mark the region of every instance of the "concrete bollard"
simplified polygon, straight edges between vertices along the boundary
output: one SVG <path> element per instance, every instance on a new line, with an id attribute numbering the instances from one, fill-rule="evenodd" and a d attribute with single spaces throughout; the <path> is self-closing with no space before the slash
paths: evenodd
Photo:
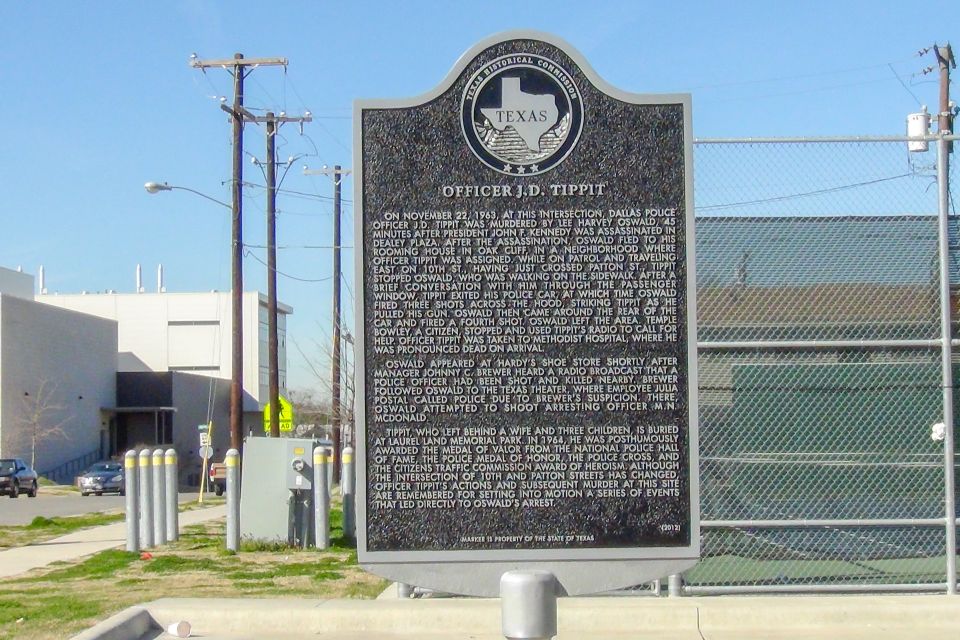
<path id="1" fill-rule="evenodd" d="M 173 543 L 179 539 L 178 506 L 178 464 L 176 450 L 172 448 L 166 450 L 164 458 L 166 501 L 166 540 Z"/>
<path id="2" fill-rule="evenodd" d="M 124 481 L 126 536 L 126 551 L 139 552 L 139 528 L 137 466 L 137 452 L 129 449 L 124 456 Z"/>
<path id="3" fill-rule="evenodd" d="M 139 472 L 139 481 L 140 545 L 141 549 L 146 549 L 154 546 L 153 535 L 152 481 L 151 468 L 152 455 L 150 450 L 145 449 L 140 451 L 138 458 Z"/>
<path id="4" fill-rule="evenodd" d="M 682 574 L 673 574 L 668 577 L 668 597 L 683 597 L 683 579 Z"/>
<path id="5" fill-rule="evenodd" d="M 158 448 L 152 452 L 153 504 L 154 545 L 160 546 L 166 543 L 166 520 L 165 489 L 164 450 Z"/>
<path id="6" fill-rule="evenodd" d="M 555 576 L 551 572 L 540 570 L 518 570 L 504 573 L 501 578 L 500 587 L 502 634 L 509 640 L 548 640 L 557 634 L 557 585 Z"/>
<path id="7" fill-rule="evenodd" d="M 239 548 L 240 483 L 239 478 L 239 452 L 235 449 L 229 449 L 226 453 L 224 462 L 226 470 L 226 495 L 227 507 L 226 530 L 226 549 L 237 552 Z"/>
<path id="8" fill-rule="evenodd" d="M 343 533 L 345 537 L 351 538 L 355 538 L 355 528 L 356 523 L 355 512 L 355 467 L 353 459 L 353 455 L 354 451 L 352 447 L 345 447 L 342 453 L 342 470 L 341 487 L 343 502 Z"/>
<path id="9" fill-rule="evenodd" d="M 316 446 L 313 453 L 314 470 L 313 488 L 314 492 L 315 542 L 315 547 L 319 549 L 327 549 L 330 544 L 330 526 L 329 522 L 330 502 L 330 496 L 328 484 L 328 471 L 330 466 L 326 448 L 321 446 Z"/>

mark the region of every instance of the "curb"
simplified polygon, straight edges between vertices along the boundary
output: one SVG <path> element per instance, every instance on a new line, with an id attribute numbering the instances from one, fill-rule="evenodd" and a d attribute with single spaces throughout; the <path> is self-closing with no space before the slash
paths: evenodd
<path id="1" fill-rule="evenodd" d="M 71 638 L 71 640 L 135 640 L 140 638 L 149 631 L 160 629 L 147 609 L 141 606 L 136 606 L 126 609 L 89 629 Z"/>
<path id="2" fill-rule="evenodd" d="M 607 597 L 565 598 L 558 600 L 558 626 L 561 638 L 581 640 L 656 638 L 660 640 L 804 640 L 834 638 L 897 640 L 907 637 L 952 640 L 960 636 L 960 598 L 942 595 L 894 595 L 886 596 L 734 596 L 719 598 L 643 598 Z M 198 637 L 237 638 L 274 638 L 315 636 L 325 638 L 406 638 L 459 640 L 467 638 L 478 640 L 500 638 L 500 600 L 473 598 L 390 600 L 355 600 L 164 598 L 128 609 L 71 640 L 138 640 L 146 633 L 180 620 L 191 622 Z"/>

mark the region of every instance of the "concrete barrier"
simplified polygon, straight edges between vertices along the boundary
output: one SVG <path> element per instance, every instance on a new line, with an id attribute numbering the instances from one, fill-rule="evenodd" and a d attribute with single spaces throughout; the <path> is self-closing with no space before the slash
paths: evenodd
<path id="1" fill-rule="evenodd" d="M 139 606 L 126 609 L 91 628 L 71 638 L 71 640 L 138 640 L 151 631 L 160 629 L 147 609 Z"/>

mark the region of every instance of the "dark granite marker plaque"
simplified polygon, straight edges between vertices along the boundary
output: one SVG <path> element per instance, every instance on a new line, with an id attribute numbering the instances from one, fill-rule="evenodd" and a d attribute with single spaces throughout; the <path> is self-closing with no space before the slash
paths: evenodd
<path id="1" fill-rule="evenodd" d="M 570 560 L 661 560 L 688 567 L 699 551 L 696 457 L 695 350 L 689 96 L 627 95 L 604 84 L 569 47 L 543 34 L 509 34 L 474 47 L 433 94 L 411 101 L 362 101 L 356 111 L 359 300 L 362 337 L 358 359 L 359 552 L 361 561 L 378 565 L 486 560 L 544 566 Z M 590 589 L 572 578 L 564 586 L 570 592 Z"/>

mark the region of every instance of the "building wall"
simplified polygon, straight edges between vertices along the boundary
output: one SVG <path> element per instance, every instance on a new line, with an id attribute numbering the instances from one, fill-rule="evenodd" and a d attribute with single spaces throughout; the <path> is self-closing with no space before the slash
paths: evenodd
<path id="1" fill-rule="evenodd" d="M 228 380 L 232 377 L 232 306 L 230 292 L 196 293 L 89 294 L 81 295 L 39 295 L 37 300 L 46 304 L 70 309 L 118 321 L 118 371 L 175 371 Z M 266 342 L 261 343 L 261 317 L 265 328 L 266 316 L 265 299 L 256 292 L 246 292 L 243 297 L 244 381 L 244 411 L 259 411 L 267 400 L 267 387 L 261 381 L 261 368 L 266 372 L 267 362 Z M 291 308 L 280 304 L 278 328 L 280 335 L 279 363 L 281 375 L 281 391 L 285 390 L 286 368 L 285 314 L 293 312 Z"/>
<path id="2" fill-rule="evenodd" d="M 0 292 L 9 295 L 32 300 L 34 296 L 34 279 L 32 275 L 2 267 L 0 267 Z"/>
<path id="3" fill-rule="evenodd" d="M 222 461 L 230 445 L 229 422 L 229 409 L 230 387 L 229 381 L 188 373 L 174 372 L 172 376 L 173 390 L 173 397 L 177 410 L 173 417 L 174 446 L 178 452 L 181 483 L 188 484 L 198 484 L 202 461 L 199 455 L 199 434 L 198 425 L 205 424 L 210 420 L 213 424 L 212 445 L 214 450 L 213 461 Z M 212 407 L 212 412 L 208 413 L 208 407 Z"/>
<path id="4" fill-rule="evenodd" d="M 30 458 L 29 429 L 30 415 L 41 411 L 43 424 L 60 426 L 66 435 L 52 436 L 37 445 L 36 466 L 39 471 L 47 470 L 102 447 L 101 430 L 108 428 L 101 410 L 115 407 L 116 399 L 117 326 L 115 322 L 41 304 L 6 294 L 0 294 L 0 455 Z"/>

